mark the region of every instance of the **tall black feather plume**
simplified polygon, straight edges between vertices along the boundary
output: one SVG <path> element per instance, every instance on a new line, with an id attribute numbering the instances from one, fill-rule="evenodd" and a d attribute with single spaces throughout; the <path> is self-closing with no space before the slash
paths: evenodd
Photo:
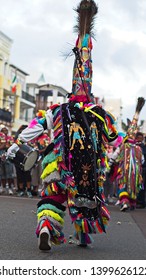
<path id="1" fill-rule="evenodd" d="M 145 99 L 142 97 L 138 97 L 137 101 L 136 110 L 135 112 L 137 113 L 141 113 L 140 112 L 142 109 L 145 103 Z"/>
<path id="2" fill-rule="evenodd" d="M 145 99 L 142 97 L 138 97 L 136 106 L 135 113 L 133 117 L 132 121 L 127 131 L 128 138 L 129 136 L 131 139 L 135 139 L 136 134 L 139 128 L 138 127 L 138 122 L 140 113 L 145 103 Z"/>
<path id="3" fill-rule="evenodd" d="M 77 19 L 77 24 L 74 28 L 74 31 L 79 34 L 78 35 L 82 37 L 86 34 L 90 34 L 92 38 L 93 36 L 94 38 L 93 30 L 95 17 L 98 12 L 98 8 L 96 4 L 93 0 L 82 0 L 76 9 L 74 9 L 77 13 L 78 14 Z"/>

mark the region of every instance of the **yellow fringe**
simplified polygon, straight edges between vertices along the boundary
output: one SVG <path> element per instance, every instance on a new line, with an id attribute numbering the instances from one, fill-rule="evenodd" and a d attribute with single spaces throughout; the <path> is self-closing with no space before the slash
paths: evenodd
<path id="1" fill-rule="evenodd" d="M 82 229 L 85 234 L 84 220 L 82 220 Z"/>
<path id="2" fill-rule="evenodd" d="M 64 223 L 64 219 L 61 218 L 59 214 L 52 212 L 54 211 L 48 210 L 45 210 L 41 211 L 41 212 L 37 214 L 38 220 L 43 216 L 49 216 L 53 218 L 59 222 L 60 222 L 61 225 L 65 224 Z"/>
<path id="3" fill-rule="evenodd" d="M 75 228 L 76 232 L 80 232 L 81 230 L 80 226 L 78 224 L 74 223 Z"/>
<path id="4" fill-rule="evenodd" d="M 129 197 L 129 196 L 128 192 L 121 192 L 119 195 L 119 199 L 121 196 L 125 196 Z"/>
<path id="5" fill-rule="evenodd" d="M 43 179 L 51 173 L 56 170 L 58 170 L 57 161 L 55 161 L 53 162 L 48 164 L 44 170 L 41 176 L 41 179 Z"/>
<path id="6" fill-rule="evenodd" d="M 49 184 L 46 188 L 47 191 L 49 195 L 53 195 L 53 194 L 57 193 L 57 190 L 56 192 L 52 183 L 50 186 Z"/>
<path id="7" fill-rule="evenodd" d="M 136 198 L 136 196 L 134 192 L 132 192 L 131 197 L 131 198 L 135 200 Z"/>

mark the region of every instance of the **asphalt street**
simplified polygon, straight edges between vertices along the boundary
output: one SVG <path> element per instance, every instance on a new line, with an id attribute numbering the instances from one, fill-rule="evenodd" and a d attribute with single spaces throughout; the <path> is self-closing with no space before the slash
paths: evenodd
<path id="1" fill-rule="evenodd" d="M 1 194 L 0 199 L 0 255 L 0 260 L 106 260 L 146 260 L 146 209 L 138 209 L 134 211 L 130 211 L 125 213 L 119 211 L 119 207 L 111 204 L 108 208 L 111 214 L 111 220 L 107 229 L 107 233 L 94 235 L 94 243 L 86 248 L 79 248 L 74 241 L 71 245 L 69 242 L 70 235 L 73 235 L 74 229 L 69 217 L 68 213 L 66 213 L 64 231 L 67 242 L 59 246 L 53 246 L 50 252 L 43 252 L 38 249 L 37 240 L 35 232 L 37 222 L 36 215 L 36 206 L 39 199 L 37 198 L 19 198 L 12 196 L 2 196 Z"/>

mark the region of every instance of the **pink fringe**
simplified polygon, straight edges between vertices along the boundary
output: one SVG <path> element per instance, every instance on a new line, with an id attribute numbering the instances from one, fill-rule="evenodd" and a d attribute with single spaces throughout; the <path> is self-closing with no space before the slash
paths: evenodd
<path id="1" fill-rule="evenodd" d="M 119 135 L 117 139 L 114 141 L 116 141 L 114 145 L 116 148 L 122 143 L 123 139 L 123 137 Z"/>
<path id="2" fill-rule="evenodd" d="M 53 200 L 62 204 L 63 203 L 67 200 L 67 198 L 66 194 L 60 194 L 58 195 L 54 196 L 56 195 L 52 196 L 47 196 L 43 199 L 50 198 L 48 199 L 53 199 Z"/>
<path id="3" fill-rule="evenodd" d="M 37 120 L 35 119 L 33 119 L 29 124 L 28 126 L 29 128 L 33 128 L 36 124 L 38 124 Z"/>
<path id="4" fill-rule="evenodd" d="M 70 99 L 69 100 L 69 101 L 82 102 L 87 102 L 88 100 L 87 96 L 85 95 L 78 95 L 74 96 L 72 95 Z"/>

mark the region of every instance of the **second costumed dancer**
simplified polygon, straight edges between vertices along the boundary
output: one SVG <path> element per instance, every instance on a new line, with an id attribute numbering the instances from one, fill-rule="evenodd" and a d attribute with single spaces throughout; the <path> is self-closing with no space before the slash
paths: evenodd
<path id="1" fill-rule="evenodd" d="M 118 164 L 118 168 L 114 175 L 117 181 L 118 185 L 118 193 L 119 203 L 121 207 L 120 209 L 121 211 L 134 210 L 136 206 L 137 195 L 143 187 L 142 170 L 142 150 L 140 146 L 136 145 L 136 140 L 135 138 L 138 131 L 138 122 L 140 113 L 145 103 L 145 99 L 142 97 L 138 97 L 135 112 L 132 120 L 128 128 L 127 133 L 124 139 L 122 144 L 116 149 L 112 156 L 110 160 L 110 164 L 114 174 L 114 163 Z"/>

